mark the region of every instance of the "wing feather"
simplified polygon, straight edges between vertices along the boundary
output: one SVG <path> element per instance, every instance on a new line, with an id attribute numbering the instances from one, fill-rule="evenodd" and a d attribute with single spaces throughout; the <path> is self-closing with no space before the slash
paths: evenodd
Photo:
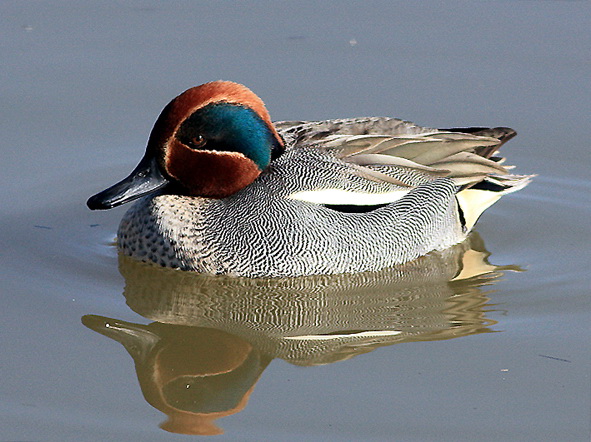
<path id="1" fill-rule="evenodd" d="M 363 200 L 374 201 L 376 194 L 381 194 L 380 201 L 387 200 L 389 194 L 395 200 L 413 188 L 442 177 L 450 177 L 459 188 L 466 189 L 484 182 L 504 188 L 509 188 L 526 185 L 530 178 L 508 174 L 512 166 L 504 165 L 505 158 L 493 156 L 502 144 L 516 134 L 509 128 L 488 128 L 437 129 L 422 127 L 406 121 L 389 118 L 363 118 L 312 122 L 300 121 L 280 122 L 275 124 L 282 136 L 294 146 L 319 149 L 350 166 L 347 173 L 351 176 L 373 183 L 369 192 L 347 190 L 336 182 L 333 187 L 318 189 L 323 196 L 311 196 L 314 190 L 305 192 L 306 198 L 318 202 L 337 194 L 342 204 L 343 195 L 355 195 L 355 204 L 364 204 Z M 332 204 L 329 200 L 323 204 Z"/>

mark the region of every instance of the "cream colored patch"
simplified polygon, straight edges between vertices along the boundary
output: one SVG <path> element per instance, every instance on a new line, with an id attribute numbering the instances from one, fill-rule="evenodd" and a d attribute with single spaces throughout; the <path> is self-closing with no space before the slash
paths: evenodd
<path id="1" fill-rule="evenodd" d="M 458 193 L 456 196 L 461 209 L 463 211 L 467 230 L 471 230 L 482 213 L 489 207 L 499 200 L 504 193 L 502 192 L 493 192 L 484 190 L 472 189 L 467 189 Z"/>
<path id="2" fill-rule="evenodd" d="M 489 273 L 495 271 L 498 267 L 486 263 L 487 254 L 474 250 L 467 250 L 462 257 L 462 269 L 460 273 L 451 280 L 453 281 L 467 279 Z"/>
<path id="3" fill-rule="evenodd" d="M 288 197 L 292 199 L 310 202 L 318 204 L 343 205 L 374 205 L 387 204 L 398 200 L 406 195 L 409 191 L 408 189 L 398 190 L 390 192 L 375 194 L 342 190 L 343 189 L 326 189 L 311 191 L 304 191 L 296 192 Z"/>

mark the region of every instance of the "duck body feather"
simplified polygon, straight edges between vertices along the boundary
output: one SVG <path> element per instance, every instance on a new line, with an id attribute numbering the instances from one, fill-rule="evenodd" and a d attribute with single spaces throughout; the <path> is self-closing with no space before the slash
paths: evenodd
<path id="1" fill-rule="evenodd" d="M 466 190 L 487 195 L 488 200 L 519 189 L 529 182 L 530 176 L 510 175 L 500 158 L 489 159 L 502 143 L 516 133 L 510 129 L 440 130 L 421 127 L 402 120 L 375 117 L 314 122 L 279 122 L 274 124 L 286 148 L 252 183 L 233 194 L 222 198 L 209 198 L 168 193 L 164 190 L 140 199 L 125 215 L 118 230 L 118 247 L 122 253 L 140 260 L 189 271 L 250 277 L 288 277 L 304 275 L 345 273 L 377 270 L 409 261 L 434 250 L 441 250 L 464 240 L 483 208 L 478 206 L 476 215 L 462 205 L 459 195 Z M 476 196 L 470 200 L 484 200 Z"/>

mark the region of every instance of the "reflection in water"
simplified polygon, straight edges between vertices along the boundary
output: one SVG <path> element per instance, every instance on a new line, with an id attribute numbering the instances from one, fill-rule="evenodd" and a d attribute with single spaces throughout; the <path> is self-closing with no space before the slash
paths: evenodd
<path id="1" fill-rule="evenodd" d="M 491 331 L 488 327 L 495 323 L 485 317 L 486 295 L 483 286 L 491 285 L 503 270 L 519 270 L 512 266 L 498 267 L 487 263 L 488 254 L 479 236 L 474 233 L 467 241 L 447 250 L 430 254 L 398 268 L 369 273 L 277 279 L 250 279 L 196 274 L 161 268 L 120 257 L 120 271 L 126 280 L 125 295 L 128 305 L 137 313 L 155 322 L 146 326 L 92 315 L 83 317 L 83 323 L 90 328 L 123 344 L 135 361 L 137 374 L 146 400 L 170 418 L 160 426 L 167 431 L 188 434 L 219 435 L 222 431 L 213 421 L 243 409 L 255 384 L 270 361 L 276 357 L 301 366 L 326 364 L 350 358 L 382 346 L 405 342 L 446 339 Z"/>
<path id="2" fill-rule="evenodd" d="M 214 424 L 215 419 L 242 411 L 255 383 L 272 358 L 262 353 L 246 341 L 238 337 L 216 329 L 162 324 L 156 322 L 146 326 L 92 315 L 83 317 L 83 323 L 90 328 L 121 343 L 134 359 L 138 378 L 145 398 L 151 405 L 168 415 L 168 420 L 160 425 L 163 429 L 176 433 L 210 435 L 221 434 L 222 430 Z"/>

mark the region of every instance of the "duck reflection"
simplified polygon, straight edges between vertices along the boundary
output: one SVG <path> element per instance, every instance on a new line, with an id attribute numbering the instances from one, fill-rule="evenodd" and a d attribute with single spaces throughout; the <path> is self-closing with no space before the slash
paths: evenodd
<path id="1" fill-rule="evenodd" d="M 236 413 L 243 409 L 256 382 L 272 358 L 263 354 L 248 342 L 234 335 L 215 329 L 164 324 L 155 322 L 146 326 L 93 315 L 83 316 L 83 323 L 90 328 L 121 343 L 134 359 L 137 374 L 144 397 L 153 406 L 168 415 L 168 420 L 160 425 L 162 429 L 172 432 L 185 434 L 214 435 L 224 433 L 214 422 L 218 418 Z"/>
<path id="2" fill-rule="evenodd" d="M 167 431 L 186 434 L 214 435 L 224 432 L 214 423 L 218 418 L 236 413 L 243 409 L 255 384 L 272 359 L 279 358 L 300 366 L 326 364 L 347 359 L 382 346 L 405 342 L 447 339 L 491 331 L 489 327 L 496 322 L 484 317 L 490 291 L 485 290 L 506 270 L 520 270 L 514 266 L 493 266 L 487 260 L 489 255 L 478 235 L 474 232 L 467 241 L 447 250 L 433 253 L 394 269 L 368 273 L 279 279 L 249 279 L 196 274 L 155 267 L 120 256 L 120 271 L 127 281 L 124 293 L 130 309 L 155 322 L 143 325 L 92 315 L 84 316 L 82 320 L 87 327 L 121 343 L 134 359 L 142 392 L 150 404 L 168 415 L 168 420 L 160 426 Z"/>

